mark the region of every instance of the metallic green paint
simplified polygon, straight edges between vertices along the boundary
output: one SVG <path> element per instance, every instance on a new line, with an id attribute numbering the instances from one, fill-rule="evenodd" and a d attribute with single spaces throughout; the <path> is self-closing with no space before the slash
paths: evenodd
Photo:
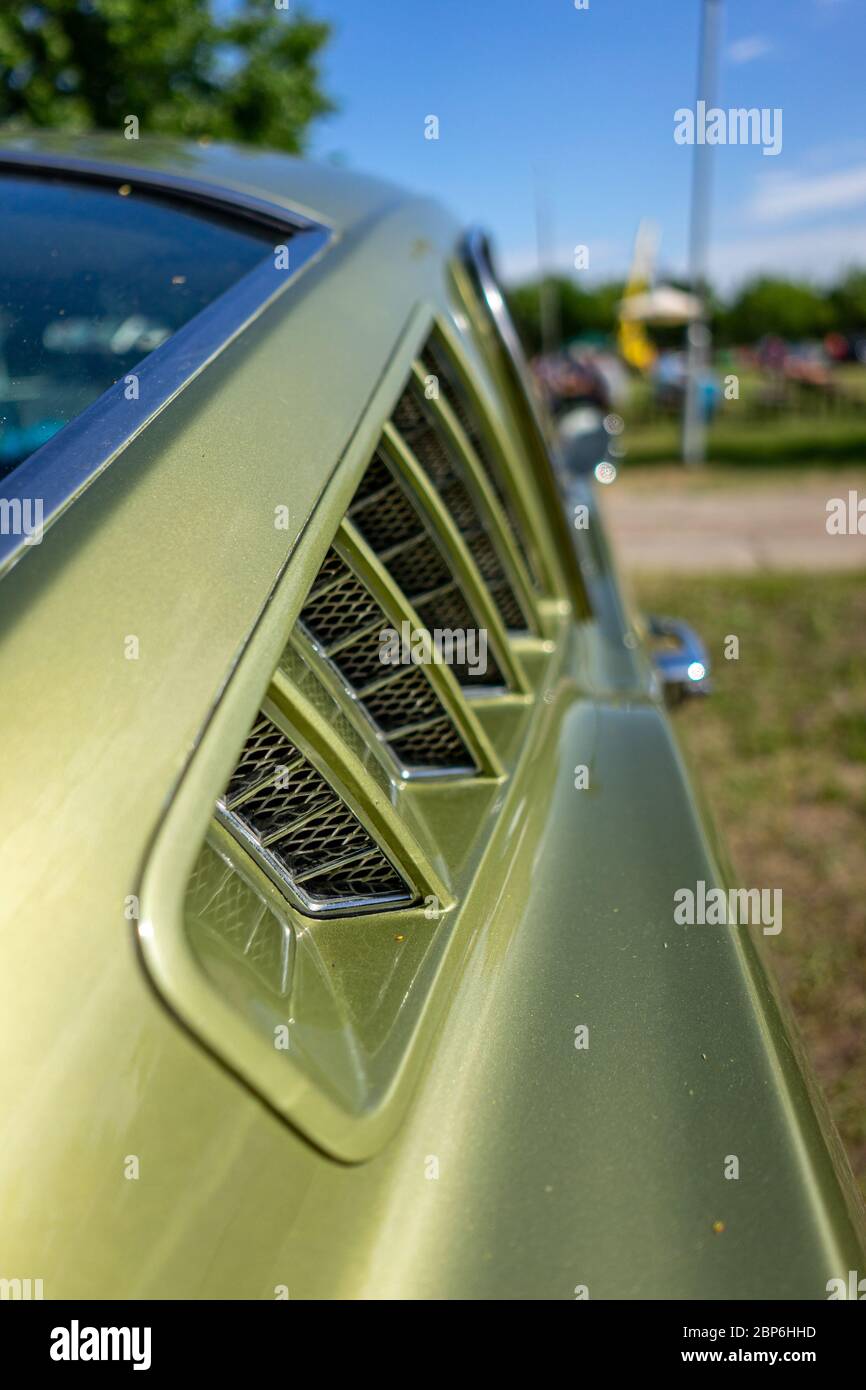
<path id="1" fill-rule="evenodd" d="M 591 560 L 595 616 L 578 611 L 560 525 L 551 526 L 525 461 L 518 491 L 554 587 L 539 609 L 543 636 L 511 643 L 532 692 L 471 705 L 501 767 L 474 786 L 395 786 L 358 737 L 342 758 L 386 835 L 398 837 L 445 909 L 433 925 L 420 913 L 308 925 L 319 959 L 340 961 L 333 987 L 353 1000 L 355 1029 L 367 1047 L 353 1104 L 345 1105 L 299 1072 L 279 1076 L 290 1124 L 254 1090 L 260 1051 L 222 1063 L 218 1035 L 238 1021 L 220 1006 L 181 933 L 180 894 L 225 781 L 305 596 L 434 315 L 452 328 L 454 226 L 438 209 L 375 184 L 267 155 L 93 144 L 110 159 L 138 157 L 275 198 L 333 222 L 339 242 L 166 408 L 1 584 L 0 669 L 7 720 L 1 799 L 0 1010 L 4 1064 L 0 1071 L 0 1277 L 43 1277 L 46 1297 L 269 1298 L 284 1284 L 293 1298 L 566 1298 L 586 1284 L 592 1297 L 824 1298 L 826 1280 L 863 1265 L 863 1218 L 840 1148 L 802 1067 L 748 929 L 673 926 L 674 889 L 727 875 L 689 784 L 643 653 L 622 643 L 630 631 L 602 538 Z M 481 323 L 465 350 L 515 462 L 524 458 L 520 418 L 489 366 Z M 405 983 L 406 1006 L 379 1003 L 383 970 Z M 141 952 L 125 908 L 130 893 L 141 895 Z M 328 722 L 309 715 L 309 737 L 327 742 Z M 590 788 L 574 790 L 575 765 L 590 767 Z M 740 1181 L 723 1178 L 728 1154 L 740 1157 Z M 272 525 L 279 505 L 290 506 L 289 533 Z M 139 636 L 140 659 L 124 659 L 126 635 Z M 211 1052 L 196 1031 L 211 1009 Z M 138 1181 L 123 1177 L 130 1154 L 141 1160 Z M 589 1049 L 573 1046 L 578 1025 L 589 1025 Z"/>

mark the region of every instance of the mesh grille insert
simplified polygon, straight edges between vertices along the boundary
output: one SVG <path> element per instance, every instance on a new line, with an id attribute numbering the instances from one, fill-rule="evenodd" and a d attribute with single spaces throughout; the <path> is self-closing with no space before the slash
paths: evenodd
<path id="1" fill-rule="evenodd" d="M 324 886 L 331 886 L 346 897 L 355 898 L 362 898 L 373 892 L 382 892 L 381 868 L 370 856 L 344 868 L 333 870 L 324 884 L 320 876 L 314 876 L 305 881 L 306 888 L 314 896 L 320 896 Z M 397 885 L 402 884 L 395 871 L 394 875 Z"/>
<path id="2" fill-rule="evenodd" d="M 301 627 L 319 644 L 345 683 L 358 698 L 358 705 L 380 732 L 383 742 L 390 746 L 390 733 L 426 721 L 443 722 L 450 731 L 450 738 L 438 740 L 442 755 L 437 759 L 426 754 L 417 764 L 419 771 L 476 771 L 475 761 L 422 667 L 384 662 L 381 632 L 394 628 L 388 616 L 358 576 L 337 556 L 344 573 L 339 575 L 332 550 L 326 557 L 321 570 L 338 577 L 325 588 L 315 585 L 298 618 Z M 364 509 L 385 519 L 390 514 L 376 499 L 383 476 L 388 490 L 396 490 L 417 526 L 417 517 L 387 467 L 379 461 L 378 486 L 366 488 Z M 425 586 L 431 577 L 451 583 L 447 568 L 435 552 L 439 568 L 427 564 L 423 572 Z M 393 750 L 401 765 L 411 772 L 414 762 Z M 356 513 L 353 504 L 352 519 L 364 515 L 364 511 Z"/>
<path id="3" fill-rule="evenodd" d="M 302 881 L 305 876 L 321 873 L 323 866 L 340 864 L 347 859 L 369 854 L 376 848 L 371 838 L 344 804 L 334 799 L 332 804 L 273 845 L 271 850 L 295 880 Z"/>
<path id="4" fill-rule="evenodd" d="M 352 505 L 356 505 L 363 501 L 367 500 L 382 489 L 388 488 L 394 483 L 387 465 L 382 459 L 377 457 L 369 465 L 355 493 Z"/>
<path id="5" fill-rule="evenodd" d="M 407 905 L 413 898 L 406 883 L 351 810 L 325 778 L 297 750 L 266 715 L 261 715 L 249 735 L 238 764 L 261 771 L 264 779 L 251 785 L 249 770 L 245 775 L 243 796 L 231 803 L 228 796 L 218 804 L 222 822 L 271 875 L 286 884 L 303 906 L 310 910 Z M 273 771 L 273 759 L 261 756 L 261 747 L 271 745 L 290 748 L 294 756 L 291 771 Z M 357 866 L 357 891 L 347 887 Z"/>
<path id="6" fill-rule="evenodd" d="M 409 596 L 414 598 L 447 585 L 453 582 L 451 572 L 440 551 L 432 544 L 426 532 L 422 533 L 407 545 L 391 553 L 380 554 L 396 584 Z"/>
<path id="7" fill-rule="evenodd" d="M 392 746 L 400 761 L 408 765 L 423 767 L 435 767 L 443 761 L 453 761 L 459 752 L 454 741 L 454 730 L 447 720 L 440 720 L 435 723 L 405 733 L 394 738 Z"/>
<path id="8" fill-rule="evenodd" d="M 442 712 L 442 707 L 428 680 L 417 667 L 404 668 L 399 676 L 393 677 L 385 684 L 365 694 L 362 700 L 368 712 L 378 725 L 386 732 L 426 719 L 439 718 Z"/>
<path id="9" fill-rule="evenodd" d="M 496 585 L 491 591 L 504 623 L 511 629 L 527 630 L 528 622 L 485 527 L 474 498 L 460 476 L 444 439 L 426 403 L 414 383 L 410 383 L 399 400 L 391 418 L 439 494 L 455 525 L 484 577 Z"/>
<path id="10" fill-rule="evenodd" d="M 204 946 L 205 958 L 209 955 L 208 944 L 213 941 L 223 944 L 234 962 L 245 972 L 249 972 L 272 993 L 284 998 L 288 994 L 291 982 L 292 934 L 286 923 L 281 921 L 266 901 L 249 886 L 235 869 L 205 843 L 200 852 L 188 884 L 184 908 L 187 927 L 200 949 Z"/>
<path id="11" fill-rule="evenodd" d="M 302 621 L 314 638 L 328 650 L 347 639 L 353 637 L 377 624 L 385 624 L 385 616 L 366 588 L 347 570 L 346 576 L 337 583 L 320 594 L 313 593 L 303 608 Z"/>
<path id="12" fill-rule="evenodd" d="M 461 378 L 459 369 L 445 348 L 434 338 L 430 338 L 424 350 L 421 360 L 426 375 L 436 377 L 442 392 L 473 448 L 505 514 L 512 538 L 536 587 L 540 587 L 539 576 L 525 545 L 522 529 L 513 500 L 502 482 L 501 470 L 497 465 L 480 421 Z"/>
<path id="13" fill-rule="evenodd" d="M 389 625 L 384 615 L 376 631 L 362 635 L 357 640 L 334 655 L 331 662 L 337 669 L 345 682 L 355 691 L 381 678 L 388 668 L 384 666 L 381 657 L 380 631 Z"/>
<path id="14" fill-rule="evenodd" d="M 436 541 L 426 525 L 420 506 L 404 490 L 382 456 L 376 455 L 367 471 L 375 469 L 380 488 L 374 497 L 364 478 L 348 513 L 351 520 L 379 557 L 428 628 L 478 634 L 482 626 L 473 612 Z M 473 669 L 474 663 L 453 661 L 450 667 L 459 683 L 466 686 L 503 687 L 506 682 L 488 647 L 485 672 Z M 498 568 L 498 560 L 490 547 L 499 582 L 507 584 Z M 386 473 L 390 481 L 386 492 L 381 492 L 381 482 Z M 483 556 L 479 545 L 479 556 L 489 568 L 486 549 Z M 390 518 L 400 514 L 400 525 L 392 525 Z M 488 543 L 484 533 L 478 532 L 479 543 Z"/>
<path id="15" fill-rule="evenodd" d="M 326 807 L 332 800 L 333 794 L 329 785 L 310 764 L 305 762 L 297 763 L 291 771 L 279 772 L 233 808 L 236 814 L 263 844 L 271 837 L 284 835 L 291 824 L 286 819 L 287 808 L 291 808 L 296 821 Z"/>
<path id="16" fill-rule="evenodd" d="M 252 788 L 262 783 L 273 780 L 288 767 L 298 760 L 300 755 L 283 733 L 263 714 L 252 728 L 226 791 L 226 804 L 231 807 Z"/>
<path id="17" fill-rule="evenodd" d="M 478 631 L 478 624 L 461 590 L 454 584 L 448 590 L 440 592 L 433 599 L 419 602 L 415 607 L 424 626 L 431 630 L 466 632 L 470 634 Z M 466 660 L 452 662 L 452 671 L 463 686 L 504 687 L 506 683 L 488 648 L 486 656 L 486 670 L 479 670 L 476 663 Z"/>
<path id="18" fill-rule="evenodd" d="M 311 588 L 311 595 L 334 582 L 345 578 L 350 575 L 350 571 L 335 550 L 330 550 L 322 564 Z"/>
<path id="19" fill-rule="evenodd" d="M 385 467 L 390 481 L 386 489 L 377 495 L 359 501 L 357 496 L 349 510 L 349 516 L 373 549 L 378 553 L 424 534 L 424 525 L 420 515 L 382 461 L 376 457 L 367 472 L 374 468 Z"/>

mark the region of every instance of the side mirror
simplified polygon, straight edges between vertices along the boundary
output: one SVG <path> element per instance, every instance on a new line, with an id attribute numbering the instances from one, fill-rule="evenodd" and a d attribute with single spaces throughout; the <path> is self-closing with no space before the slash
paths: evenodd
<path id="1" fill-rule="evenodd" d="M 696 632 L 685 622 L 673 618 L 648 615 L 646 619 L 650 641 L 651 658 L 656 672 L 662 683 L 666 699 L 676 704 L 685 698 L 711 693 L 709 657 L 703 642 Z"/>
<path id="2" fill-rule="evenodd" d="M 598 464 L 609 461 L 610 436 L 604 425 L 604 414 L 597 406 L 583 404 L 563 413 L 558 420 L 560 447 L 563 465 L 570 476 L 588 476 L 593 474 Z"/>

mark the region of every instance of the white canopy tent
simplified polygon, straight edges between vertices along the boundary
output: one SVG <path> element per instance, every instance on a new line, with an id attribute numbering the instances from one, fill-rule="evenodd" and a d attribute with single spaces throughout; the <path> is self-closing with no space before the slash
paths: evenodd
<path id="1" fill-rule="evenodd" d="M 619 310 L 621 319 L 628 322 L 640 322 L 675 325 L 690 323 L 698 319 L 701 311 L 700 301 L 693 295 L 669 285 L 659 285 L 649 291 L 627 296 L 620 303 Z"/>

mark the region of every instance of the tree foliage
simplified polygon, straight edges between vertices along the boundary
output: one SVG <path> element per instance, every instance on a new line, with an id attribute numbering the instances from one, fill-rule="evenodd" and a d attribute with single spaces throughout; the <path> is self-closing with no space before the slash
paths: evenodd
<path id="1" fill-rule="evenodd" d="M 0 123 L 7 128 L 54 127 L 75 133 L 96 128 L 122 133 L 126 116 L 137 116 L 141 132 L 238 141 L 300 153 L 310 121 L 334 108 L 319 88 L 318 57 L 331 28 L 289 8 L 277 9 L 273 0 L 240 0 L 218 19 L 209 0 L 2 0 L 0 7 Z"/>
<path id="2" fill-rule="evenodd" d="M 774 277 L 763 276 L 744 286 L 720 317 L 720 332 L 731 342 L 746 343 L 755 341 L 764 335 L 771 334 L 790 340 L 820 337 L 834 327 L 834 316 L 829 297 L 812 286 Z"/>
<path id="3" fill-rule="evenodd" d="M 851 269 L 833 289 L 830 297 L 836 320 L 835 326 L 839 332 L 847 334 L 866 333 L 866 269 Z"/>
<path id="4" fill-rule="evenodd" d="M 608 334 L 614 331 L 616 324 L 617 305 L 624 291 L 624 284 L 618 281 L 605 283 L 591 289 L 584 289 L 572 280 L 562 277 L 549 277 L 543 283 L 555 293 L 559 324 L 563 340 L 567 341 L 585 334 Z M 533 353 L 540 350 L 542 333 L 540 283 L 536 282 L 515 288 L 508 294 L 508 301 L 517 326 L 529 351 Z"/>
<path id="5" fill-rule="evenodd" d="M 763 276 L 746 283 L 727 302 L 710 293 L 710 313 L 714 339 L 720 345 L 751 344 L 770 333 L 791 341 L 820 338 L 829 332 L 866 336 L 866 270 L 851 269 L 833 286 L 826 289 L 778 277 Z M 623 283 L 613 281 L 587 289 L 564 277 L 556 277 L 543 282 L 555 291 L 563 343 L 584 336 L 612 336 L 616 333 L 618 304 L 623 292 Z M 541 309 L 540 282 L 535 281 L 510 290 L 508 297 L 514 319 L 527 350 L 533 354 L 541 349 Z M 661 346 L 681 345 L 683 329 L 651 326 L 652 340 Z"/>

